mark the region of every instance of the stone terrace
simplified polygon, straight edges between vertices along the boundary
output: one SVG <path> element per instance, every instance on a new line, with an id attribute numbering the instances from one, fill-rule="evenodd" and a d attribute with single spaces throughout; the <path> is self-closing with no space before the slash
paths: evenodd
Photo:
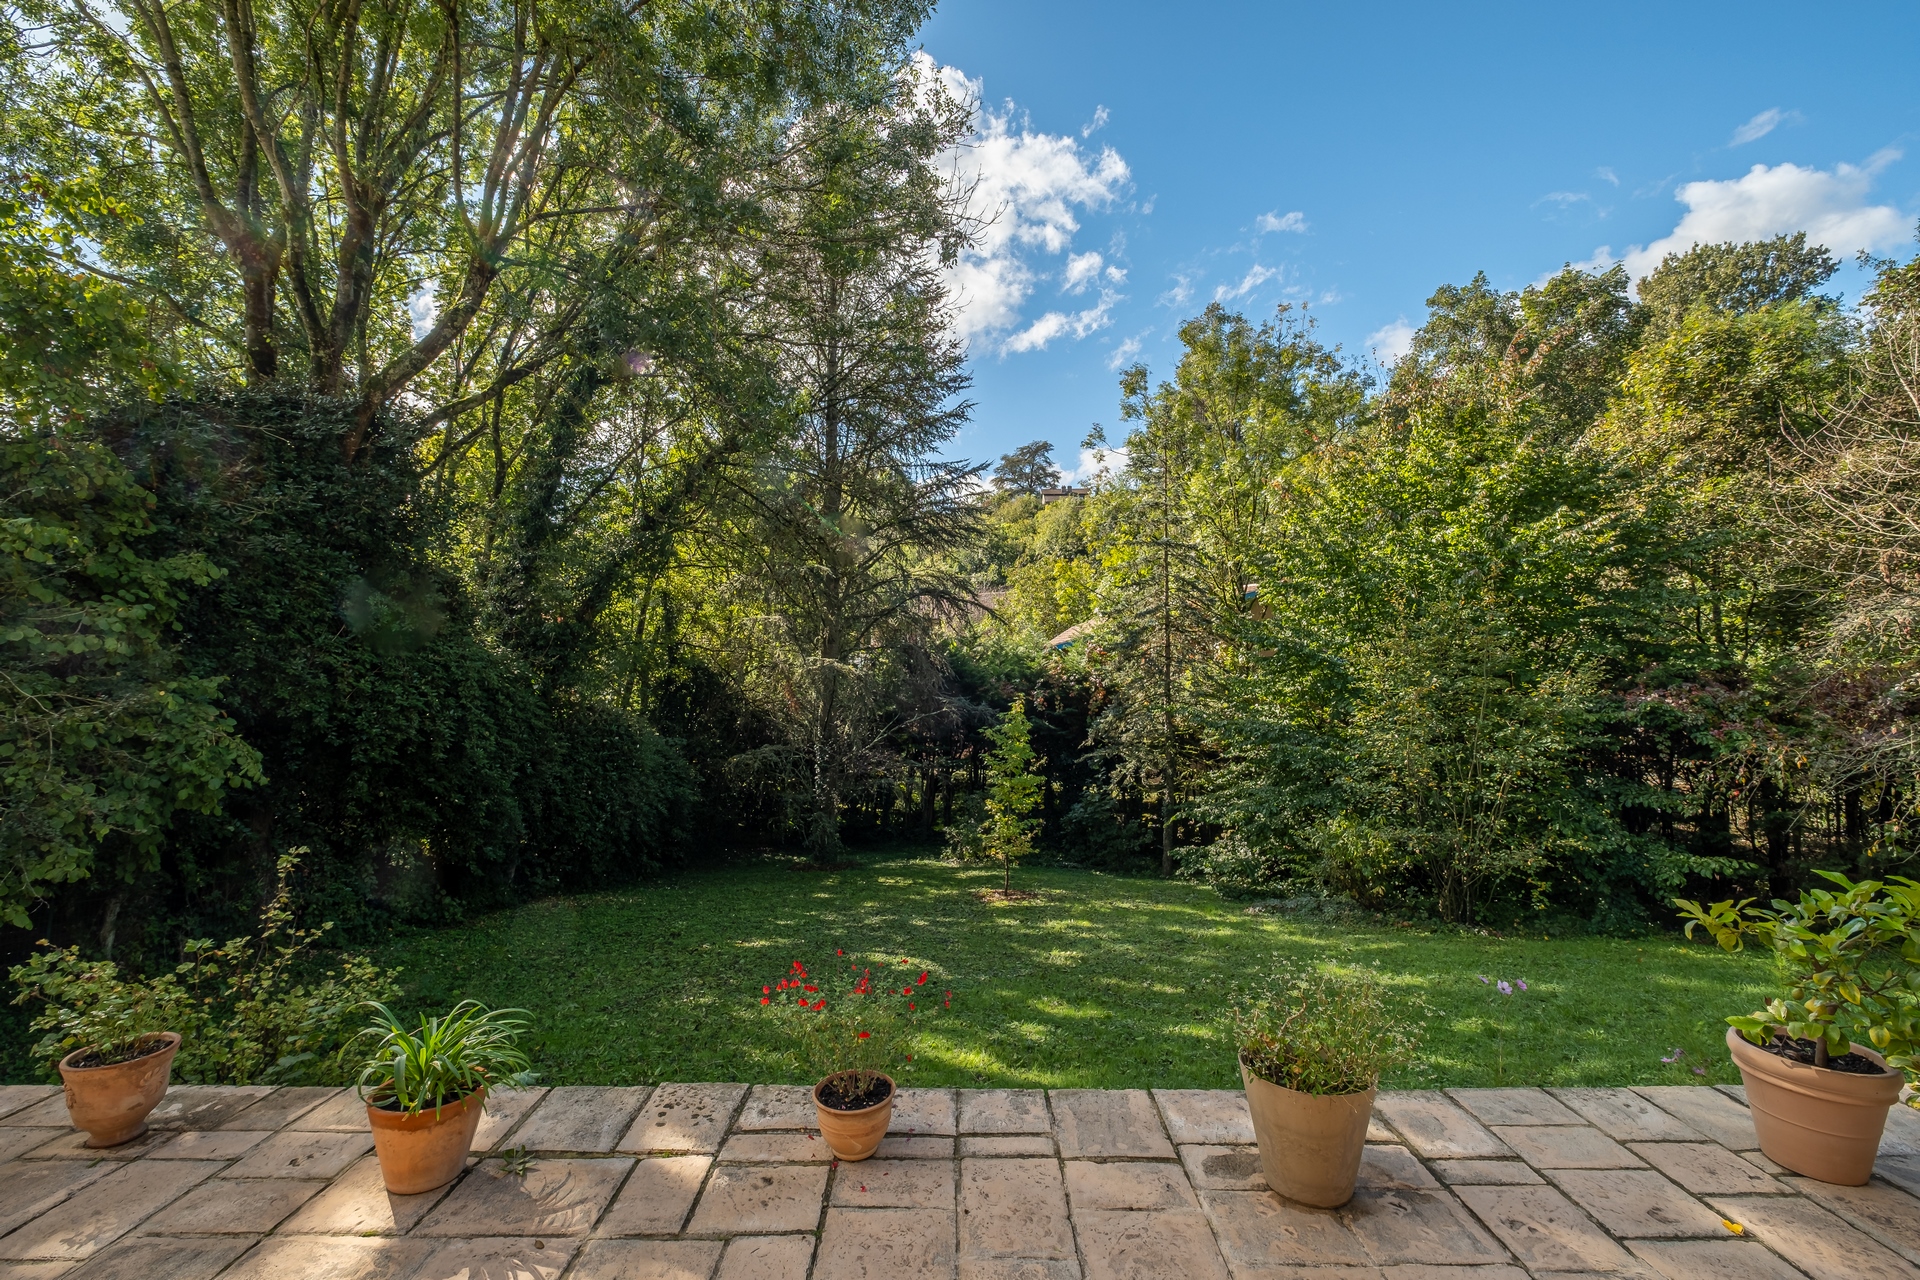
<path id="1" fill-rule="evenodd" d="M 1225 1091 L 907 1090 L 877 1158 L 836 1166 L 816 1133 L 804 1088 L 675 1083 L 654 1088 L 565 1087 L 505 1094 L 483 1123 L 469 1170 L 450 1189 L 409 1198 L 384 1193 L 360 1102 L 344 1090 L 175 1087 L 145 1139 L 105 1154 L 84 1150 L 52 1088 L 0 1087 L 0 1276 L 10 1280 L 351 1278 L 355 1280 L 749 1280 L 872 1278 L 1038 1280 L 1183 1277 L 1262 1280 L 1597 1280 L 1600 1273 L 1651 1280 L 1920 1280 L 1920 1114 L 1896 1107 L 1873 1183 L 1835 1188 L 1790 1175 L 1762 1158 L 1737 1088 L 1455 1090 L 1382 1094 L 1355 1200 L 1335 1213 L 1283 1203 L 1265 1189 L 1241 1095 Z"/>

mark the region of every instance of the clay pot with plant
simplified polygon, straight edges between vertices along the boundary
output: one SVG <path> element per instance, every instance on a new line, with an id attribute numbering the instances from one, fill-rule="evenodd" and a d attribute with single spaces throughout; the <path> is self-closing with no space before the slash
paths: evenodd
<path id="1" fill-rule="evenodd" d="M 1415 1046 L 1412 1019 L 1391 1007 L 1379 976 L 1370 970 L 1286 962 L 1236 993 L 1233 1017 L 1241 1074 L 1268 1187 L 1284 1198 L 1315 1207 L 1336 1208 L 1351 1200 L 1380 1075 L 1410 1060 Z"/>
<path id="2" fill-rule="evenodd" d="M 803 962 L 794 961 L 785 976 L 762 987 L 760 1002 L 792 1037 L 805 1071 L 821 1076 L 812 1091 L 819 1129 L 831 1152 L 842 1161 L 861 1161 L 872 1155 L 887 1132 L 899 1090 L 893 1073 L 911 1070 L 915 1033 L 919 1020 L 951 1005 L 952 991 L 929 987 L 930 972 L 900 959 L 898 968 L 886 963 L 878 973 L 836 951 L 835 958 L 811 973 Z"/>
<path id="3" fill-rule="evenodd" d="M 368 1003 L 375 1017 L 359 1038 L 373 1043 L 358 1072 L 359 1094 L 364 1099 L 385 1187 L 394 1195 L 418 1194 L 450 1183 L 462 1171 L 492 1086 L 525 1087 L 535 1079 L 517 1042 L 526 1029 L 522 1009 L 491 1010 L 468 999 L 441 1017 L 422 1016 L 414 1029 L 401 1022 L 384 1004 Z"/>
<path id="4" fill-rule="evenodd" d="M 1769 909 L 1753 908 L 1751 899 L 1703 906 L 1678 899 L 1688 936 L 1701 927 L 1725 950 L 1740 951 L 1750 939 L 1774 952 L 1787 990 L 1761 1010 L 1727 1017 L 1729 1049 L 1742 1076 L 1760 1148 L 1771 1161 L 1819 1181 L 1860 1186 L 1869 1180 L 1890 1107 L 1897 1102 L 1906 1076 L 1920 1073 L 1920 883 L 1903 877 L 1855 882 L 1838 873 L 1818 873 L 1838 887 L 1805 890 L 1796 901 L 1775 899 Z"/>

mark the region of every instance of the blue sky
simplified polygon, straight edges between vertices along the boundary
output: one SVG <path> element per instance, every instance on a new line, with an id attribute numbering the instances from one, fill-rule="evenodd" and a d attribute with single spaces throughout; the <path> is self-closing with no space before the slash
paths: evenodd
<path id="1" fill-rule="evenodd" d="M 1908 256 L 1920 199 L 1920 99 L 1910 68 L 1920 48 L 1920 5 L 1902 4 L 1283 4 L 1056 3 L 946 0 L 920 35 L 927 59 L 951 85 L 979 94 L 978 135 L 960 157 L 993 224 L 958 274 L 977 411 L 952 452 L 985 460 L 1031 439 L 1049 439 L 1070 468 L 1091 422 L 1119 428 L 1115 368 L 1137 358 L 1163 377 L 1177 360 L 1177 325 L 1217 297 L 1259 319 L 1283 301 L 1307 302 L 1326 341 L 1389 359 L 1435 287 L 1485 271 L 1498 286 L 1518 289 L 1567 263 L 1621 260 L 1642 271 L 1668 247 L 1805 230 L 1839 252 Z"/>

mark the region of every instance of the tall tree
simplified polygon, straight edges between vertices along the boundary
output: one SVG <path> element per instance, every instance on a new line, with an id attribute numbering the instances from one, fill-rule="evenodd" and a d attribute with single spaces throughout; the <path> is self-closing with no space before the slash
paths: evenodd
<path id="1" fill-rule="evenodd" d="M 1000 493 L 1038 495 L 1042 490 L 1059 485 L 1062 473 L 1051 461 L 1053 444 L 1043 440 L 1031 442 L 1001 457 L 992 474 L 993 485 Z"/>

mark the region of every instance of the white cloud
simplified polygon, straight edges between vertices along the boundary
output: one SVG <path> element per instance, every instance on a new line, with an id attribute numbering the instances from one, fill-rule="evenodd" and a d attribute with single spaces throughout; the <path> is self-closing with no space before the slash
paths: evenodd
<path id="1" fill-rule="evenodd" d="M 1076 313 L 1049 311 L 1022 330 L 1012 335 L 999 345 L 1003 355 L 1044 349 L 1055 338 L 1068 334 L 1078 340 L 1111 324 L 1111 308 L 1120 297 L 1112 291 L 1103 289 L 1100 301 L 1094 306 Z"/>
<path id="2" fill-rule="evenodd" d="M 1071 255 L 1068 259 L 1063 277 L 1063 289 L 1072 292 L 1082 292 L 1096 279 L 1100 276 L 1104 263 L 1103 255 L 1096 250 L 1081 254 Z"/>
<path id="3" fill-rule="evenodd" d="M 1609 167 L 1602 166 L 1594 171 L 1596 176 L 1616 187 L 1620 186 L 1620 181 L 1615 171 Z"/>
<path id="4" fill-rule="evenodd" d="M 1050 313 L 1022 329 L 1022 311 L 1042 273 L 1037 260 L 1068 253 L 1080 225 L 1078 213 L 1110 207 L 1129 187 L 1131 174 L 1125 161 L 1113 147 L 1085 148 L 1076 137 L 1034 132 L 1008 102 L 998 112 L 981 105 L 982 82 L 951 66 L 940 66 L 923 51 L 914 55 L 914 73 L 973 107 L 974 134 L 944 158 L 955 184 L 971 193 L 969 213 L 982 223 L 978 239 L 949 270 L 959 336 L 970 340 L 1021 329 L 1001 344 L 1002 351 L 1036 350 L 1064 331 L 1081 336 L 1102 324 L 1110 299 L 1073 317 Z M 1069 288 L 1083 288 L 1094 276 L 1082 264 L 1089 255 L 1070 256 L 1066 271 Z M 1106 121 L 1101 107 L 1087 133 Z M 1095 270 L 1106 264 L 1096 253 Z M 1125 278 L 1108 274 L 1111 283 Z"/>
<path id="5" fill-rule="evenodd" d="M 1108 109 L 1103 105 L 1098 105 L 1092 119 L 1081 129 L 1081 136 L 1085 138 L 1102 128 L 1108 123 L 1109 117 Z"/>
<path id="6" fill-rule="evenodd" d="M 431 282 L 422 282 L 407 302 L 413 340 L 417 342 L 432 329 L 438 318 L 438 305 Z"/>
<path id="7" fill-rule="evenodd" d="M 1308 224 L 1301 211 L 1291 211 L 1281 216 L 1275 210 L 1260 215 L 1255 224 L 1257 231 L 1261 233 L 1284 232 L 1305 233 L 1308 229 Z"/>
<path id="8" fill-rule="evenodd" d="M 1366 340 L 1369 348 L 1383 364 L 1393 364 L 1406 355 L 1411 347 L 1416 331 L 1402 315 L 1396 321 L 1384 326 L 1370 335 Z"/>
<path id="9" fill-rule="evenodd" d="M 1799 112 L 1784 111 L 1778 108 L 1771 108 L 1757 114 L 1734 131 L 1728 145 L 1735 147 L 1758 140 L 1770 133 L 1781 124 L 1800 119 Z"/>
<path id="10" fill-rule="evenodd" d="M 1096 449 L 1083 447 L 1079 452 L 1077 464 L 1062 468 L 1063 483 L 1077 485 L 1088 484 L 1098 480 L 1105 473 L 1124 469 L 1128 461 L 1127 449 L 1111 447 Z"/>
<path id="11" fill-rule="evenodd" d="M 1156 304 L 1176 308 L 1184 305 L 1193 297 L 1192 279 L 1185 275 L 1176 275 L 1174 285 L 1162 293 L 1156 300 Z"/>
<path id="12" fill-rule="evenodd" d="M 1670 253 L 1681 253 L 1702 243 L 1747 242 L 1800 231 L 1839 255 L 1896 245 L 1906 237 L 1909 219 L 1893 206 L 1868 204 L 1867 195 L 1878 171 L 1899 158 L 1899 151 L 1879 152 L 1863 166 L 1839 164 L 1831 172 L 1785 163 L 1775 166 L 1755 165 L 1740 179 L 1695 181 L 1679 186 L 1675 197 L 1688 208 L 1672 233 L 1645 246 L 1630 246 L 1622 259 L 1636 280 L 1650 272 Z"/>
<path id="13" fill-rule="evenodd" d="M 1281 269 L 1255 264 L 1237 284 L 1231 286 L 1223 284 L 1215 289 L 1213 297 L 1218 302 L 1237 299 L 1245 296 L 1260 285 L 1282 274 Z"/>
<path id="14" fill-rule="evenodd" d="M 1534 203 L 1551 203 L 1559 205 L 1563 208 L 1581 202 L 1591 202 L 1591 197 L 1588 193 L 1580 192 L 1557 191 L 1549 193 Z"/>
<path id="15" fill-rule="evenodd" d="M 1109 370 L 1116 371 L 1128 364 L 1138 355 L 1142 348 L 1142 334 L 1123 340 L 1111 353 L 1106 363 Z"/>

